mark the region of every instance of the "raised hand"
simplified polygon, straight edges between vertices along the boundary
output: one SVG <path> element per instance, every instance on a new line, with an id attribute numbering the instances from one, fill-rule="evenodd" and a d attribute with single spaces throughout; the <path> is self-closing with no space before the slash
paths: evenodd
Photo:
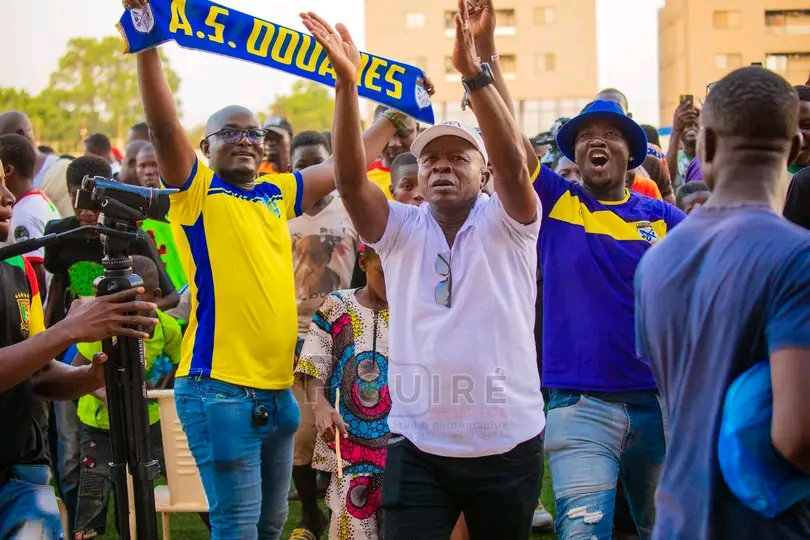
<path id="1" fill-rule="evenodd" d="M 492 0 L 467 0 L 470 27 L 474 40 L 493 39 L 496 25 L 496 18 L 494 5 Z"/>
<path id="2" fill-rule="evenodd" d="M 470 79 L 474 78 L 481 73 L 481 69 L 476 52 L 473 35 L 470 26 L 468 7 L 467 0 L 458 0 L 458 12 L 456 15 L 456 36 L 454 44 L 452 60 L 455 68 L 465 79 Z"/>
<path id="3" fill-rule="evenodd" d="M 344 82 L 356 82 L 357 74 L 361 61 L 361 56 L 351 37 L 347 28 L 340 23 L 336 25 L 336 31 L 323 19 L 313 12 L 299 14 L 303 23 L 326 52 L 337 79 Z"/>
<path id="4" fill-rule="evenodd" d="M 122 3 L 125 9 L 141 9 L 146 7 L 148 0 L 123 0 Z"/>
<path id="5" fill-rule="evenodd" d="M 427 90 L 428 95 L 432 97 L 435 93 L 435 87 L 431 79 L 425 74 L 424 75 L 423 81 L 426 92 Z"/>

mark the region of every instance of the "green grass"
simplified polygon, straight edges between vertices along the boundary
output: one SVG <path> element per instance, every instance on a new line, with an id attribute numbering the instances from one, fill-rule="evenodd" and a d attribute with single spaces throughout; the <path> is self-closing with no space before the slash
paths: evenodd
<path id="1" fill-rule="evenodd" d="M 197 514 L 173 514 L 171 520 L 172 540 L 206 540 L 210 538 L 209 532 Z M 300 503 L 292 500 L 290 504 L 288 520 L 285 527 L 282 539 L 286 540 L 300 518 L 301 510 Z M 551 479 L 546 465 L 546 473 L 544 477 L 542 492 L 542 501 L 545 506 L 554 516 L 554 502 L 551 484 Z M 100 539 L 104 540 L 118 540 L 119 537 L 115 531 L 113 508 L 111 502 L 108 517 L 108 533 Z M 557 540 L 557 536 L 552 532 L 537 532 L 532 535 L 532 540 Z M 158 527 L 159 535 L 162 539 L 160 520 L 158 516 Z M 327 534 L 323 534 L 322 540 L 327 540 Z M 326 509 L 321 500 L 321 506 Z"/>

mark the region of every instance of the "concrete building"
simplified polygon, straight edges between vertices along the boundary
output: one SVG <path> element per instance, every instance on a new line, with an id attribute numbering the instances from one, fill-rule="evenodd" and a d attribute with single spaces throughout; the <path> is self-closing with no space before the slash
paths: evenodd
<path id="1" fill-rule="evenodd" d="M 597 93 L 597 61 L 595 0 L 499 0 L 496 4 L 496 33 L 501 66 L 513 97 L 523 131 L 531 136 L 549 129 L 558 117 L 576 115 Z M 433 101 L 437 121 L 454 120 L 475 123 L 473 114 L 460 108 L 463 91 L 459 75 L 453 68 L 451 58 L 455 29 L 456 0 L 366 0 L 366 50 L 377 55 L 402 61 L 423 68 L 434 83 L 436 91 Z M 371 119 L 375 105 L 369 103 L 367 119 Z"/>
<path id="2" fill-rule="evenodd" d="M 693 94 L 696 100 L 705 100 L 708 86 L 736 68 L 758 63 L 782 75 L 793 85 L 804 84 L 810 76 L 810 0 L 667 0 L 665 7 L 659 11 L 659 65 L 660 121 L 662 126 L 670 126 L 681 94 Z"/>

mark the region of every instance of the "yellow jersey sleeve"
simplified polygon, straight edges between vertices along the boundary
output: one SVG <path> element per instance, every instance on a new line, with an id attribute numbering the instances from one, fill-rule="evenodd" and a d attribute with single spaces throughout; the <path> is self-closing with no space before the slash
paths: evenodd
<path id="1" fill-rule="evenodd" d="M 288 220 L 299 216 L 303 213 L 302 206 L 304 191 L 303 177 L 300 171 L 292 173 L 274 174 L 267 175 L 260 177 L 257 183 L 265 182 L 276 185 L 281 192 L 282 199 L 278 205 L 284 209 L 284 214 Z"/>
<path id="2" fill-rule="evenodd" d="M 197 159 L 188 180 L 180 187 L 180 191 L 170 196 L 169 222 L 189 226 L 194 224 L 202 212 L 215 173 Z"/>

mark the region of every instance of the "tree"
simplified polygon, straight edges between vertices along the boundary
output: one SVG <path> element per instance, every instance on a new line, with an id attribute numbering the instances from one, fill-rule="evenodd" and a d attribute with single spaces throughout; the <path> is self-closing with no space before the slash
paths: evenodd
<path id="1" fill-rule="evenodd" d="M 334 101 L 327 87 L 315 82 L 301 80 L 294 83 L 290 94 L 278 96 L 270 108 L 270 114 L 284 116 L 298 133 L 305 130 L 326 131 L 331 129 L 334 111 Z"/>
<path id="2" fill-rule="evenodd" d="M 40 140 L 46 140 L 50 145 L 54 141 L 68 141 L 79 138 L 77 122 L 68 111 L 61 107 L 62 95 L 57 91 L 43 91 L 40 95 L 34 96 L 25 91 L 11 88 L 0 88 L 0 111 L 18 110 L 26 113 L 31 120 L 35 134 Z"/>
<path id="3" fill-rule="evenodd" d="M 125 55 L 121 53 L 122 45 L 120 37 L 110 36 L 103 38 L 74 38 L 68 41 L 66 53 L 60 58 L 57 71 L 51 74 L 50 83 L 42 96 L 55 101 L 60 109 L 67 111 L 77 124 L 82 124 L 88 133 L 102 132 L 112 137 L 123 136 L 132 125 L 143 120 L 144 116 L 138 89 L 136 55 Z M 160 52 L 171 90 L 176 94 L 180 83 L 179 76 L 169 67 L 166 57 Z M 45 124 L 44 128 L 49 135 L 50 127 Z M 53 133 L 60 136 L 65 134 Z"/>

